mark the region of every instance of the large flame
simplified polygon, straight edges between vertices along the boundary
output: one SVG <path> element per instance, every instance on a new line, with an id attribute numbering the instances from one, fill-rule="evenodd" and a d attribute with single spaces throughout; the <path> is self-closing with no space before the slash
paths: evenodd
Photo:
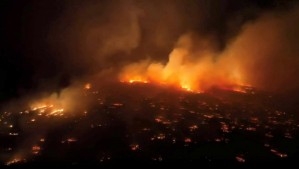
<path id="1" fill-rule="evenodd" d="M 147 82 L 171 85 L 188 91 L 197 92 L 203 92 L 213 87 L 244 92 L 241 86 L 247 86 L 236 64 L 229 59 L 217 56 L 217 53 L 212 50 L 208 49 L 209 44 L 206 42 L 202 43 L 199 50 L 194 49 L 194 45 L 190 36 L 191 35 L 184 35 L 179 40 L 176 48 L 173 49 L 169 56 L 169 60 L 166 64 L 154 62 L 149 60 L 145 60 L 125 66 L 120 75 L 120 81 L 132 83 L 136 82 L 149 83 Z"/>
<path id="2" fill-rule="evenodd" d="M 88 84 L 83 85 L 83 89 L 81 84 L 70 87 L 63 90 L 59 93 L 54 93 L 49 96 L 48 96 L 41 98 L 34 99 L 29 103 L 30 109 L 30 110 L 38 113 L 38 115 L 53 116 L 63 116 L 68 112 L 75 112 L 80 110 L 84 110 L 86 105 L 85 103 L 88 102 L 86 99 L 87 98 L 83 99 L 85 96 L 87 91 L 91 89 L 92 87 L 90 83 L 86 83 Z M 80 104 L 77 104 L 76 100 L 77 100 L 81 98 Z"/>

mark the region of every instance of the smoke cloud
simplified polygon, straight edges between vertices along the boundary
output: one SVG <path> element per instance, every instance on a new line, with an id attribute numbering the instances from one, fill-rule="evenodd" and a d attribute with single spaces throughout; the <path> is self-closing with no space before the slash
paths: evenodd
<path id="1" fill-rule="evenodd" d="M 124 69 L 120 76 L 123 81 L 153 81 L 173 84 L 189 90 L 206 90 L 212 87 L 235 88 L 234 86 L 249 85 L 261 90 L 275 92 L 284 92 L 298 89 L 299 84 L 297 78 L 299 64 L 297 43 L 299 33 L 298 24 L 298 6 L 286 11 L 282 10 L 269 11 L 262 13 L 257 19 L 243 25 L 237 36 L 228 40 L 226 46 L 222 51 L 218 50 L 219 42 L 219 38 L 212 34 L 208 37 L 200 34 L 188 34 L 181 37 L 178 41 L 176 46 L 170 54 L 168 62 L 165 64 L 147 60 L 127 66 Z"/>
<path id="2" fill-rule="evenodd" d="M 251 0 L 237 1 L 233 0 L 221 1 L 194 0 L 190 1 L 174 0 L 154 1 L 118 0 L 110 1 L 106 0 L 42 1 L 29 0 L 17 3 L 10 1 L 5 2 L 1 11 L 1 68 L 0 74 L 3 79 L 0 86 L 1 92 L 1 101 L 14 97 L 22 97 L 28 94 L 46 91 L 50 94 L 61 90 L 71 85 L 73 81 L 82 81 L 99 73 L 110 71 L 109 78 L 116 78 L 121 74 L 124 67 L 140 62 L 145 65 L 142 71 L 159 72 L 164 71 L 162 78 L 179 79 L 189 78 L 193 83 L 204 88 L 217 85 L 217 80 L 226 85 L 231 85 L 231 82 L 241 81 L 265 90 L 275 91 L 292 90 L 298 88 L 298 82 L 293 76 L 297 74 L 298 56 L 297 44 L 298 28 L 298 8 L 294 7 L 295 1 L 270 0 L 266 1 Z M 183 65 L 177 70 L 173 71 L 178 64 Z M 181 78 L 172 78 L 178 73 Z M 201 74 L 196 73 L 200 69 Z"/>
<path id="3" fill-rule="evenodd" d="M 298 89 L 299 84 L 296 77 L 299 72 L 299 64 L 298 41 L 299 31 L 298 27 L 299 11 L 297 6 L 290 11 L 285 12 L 269 12 L 262 15 L 257 21 L 249 23 L 243 26 L 241 33 L 230 44 L 227 49 L 221 57 L 225 57 L 232 61 L 232 65 L 236 64 L 235 66 L 239 68 L 242 73 L 246 81 L 255 86 L 264 90 L 273 91 L 282 91 Z"/>

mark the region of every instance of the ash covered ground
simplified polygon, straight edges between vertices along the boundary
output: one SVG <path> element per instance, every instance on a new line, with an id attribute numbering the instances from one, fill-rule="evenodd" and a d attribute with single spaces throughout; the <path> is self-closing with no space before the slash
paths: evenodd
<path id="1" fill-rule="evenodd" d="M 77 99 L 77 104 L 86 100 L 90 100 L 90 107 L 83 111 L 67 112 L 62 109 L 55 109 L 50 105 L 32 108 L 28 107 L 19 107 L 20 111 L 12 111 L 2 112 L 0 119 L 0 164 L 7 167 L 55 164 L 59 165 L 63 164 L 71 166 L 82 165 L 100 165 L 111 164 L 118 161 L 143 162 L 158 164 L 168 162 L 184 162 L 211 165 L 229 164 L 234 165 L 247 165 L 256 164 L 260 162 L 272 164 L 288 164 L 297 160 L 299 149 L 299 124 L 296 106 L 296 101 L 290 102 L 287 96 L 277 95 L 256 91 L 251 88 L 246 88 L 246 93 L 216 89 L 211 90 L 205 93 L 194 93 L 157 85 L 137 83 L 115 83 L 110 85 L 98 87 L 89 87 L 81 90 L 83 96 Z"/>

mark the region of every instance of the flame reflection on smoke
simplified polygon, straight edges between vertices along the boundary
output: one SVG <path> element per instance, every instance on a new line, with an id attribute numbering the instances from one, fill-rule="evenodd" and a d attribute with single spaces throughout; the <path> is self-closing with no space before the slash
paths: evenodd
<path id="1" fill-rule="evenodd" d="M 236 66 L 230 66 L 231 61 L 220 58 L 215 60 L 217 58 L 217 54 L 208 49 L 201 50 L 203 48 L 194 49 L 193 41 L 191 35 L 188 34 L 181 37 L 178 42 L 177 45 L 169 55 L 169 59 L 167 64 L 157 63 L 147 60 L 127 65 L 120 74 L 120 81 L 132 83 L 136 82 L 143 83 L 153 82 L 154 83 L 175 86 L 184 90 L 192 92 L 203 92 L 213 87 L 216 87 L 241 92 L 245 92 L 242 88 L 246 83 Z M 205 48 L 206 46 L 206 42 L 202 42 Z"/>

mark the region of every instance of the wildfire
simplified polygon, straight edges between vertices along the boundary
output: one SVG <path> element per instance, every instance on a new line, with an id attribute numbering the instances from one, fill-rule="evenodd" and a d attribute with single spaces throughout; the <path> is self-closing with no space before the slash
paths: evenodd
<path id="1" fill-rule="evenodd" d="M 43 115 L 48 116 L 62 116 L 64 111 L 64 109 L 62 108 L 56 108 L 54 105 L 50 104 L 49 105 L 45 104 L 38 104 L 31 106 L 31 111 L 37 112 L 39 116 Z M 34 120 L 36 119 L 31 119 L 32 122 L 36 121 Z"/>
<path id="2" fill-rule="evenodd" d="M 128 81 L 131 83 L 136 83 L 134 82 L 143 83 L 148 83 L 148 81 L 142 80 L 136 80 L 132 79 Z"/>
<path id="3" fill-rule="evenodd" d="M 91 89 L 91 84 L 90 83 L 86 83 L 84 86 L 84 89 L 87 90 Z"/>
<path id="4" fill-rule="evenodd" d="M 8 161 L 5 163 L 7 166 L 18 163 L 24 162 L 27 160 L 17 157 L 13 158 L 12 160 Z"/>
<path id="5" fill-rule="evenodd" d="M 52 108 L 54 106 L 52 105 L 40 104 L 42 105 L 31 106 L 31 110 L 34 111 L 38 110 L 43 111 L 48 108 Z"/>
<path id="6" fill-rule="evenodd" d="M 53 111 L 48 114 L 47 115 L 47 116 L 54 115 L 54 116 L 58 115 L 62 116 L 63 115 L 62 111 L 63 113 L 64 109 L 54 109 Z"/>
<path id="7" fill-rule="evenodd" d="M 125 66 L 119 76 L 121 82 L 136 83 L 153 83 L 173 86 L 190 92 L 204 92 L 214 87 L 222 89 L 236 91 L 236 92 L 247 93 L 243 88 L 244 84 L 247 84 L 239 69 L 238 65 L 231 60 L 226 58 L 222 58 L 217 60 L 218 56 L 214 52 L 208 51 L 200 51 L 205 49 L 200 49 L 196 52 L 193 51 L 193 44 L 192 39 L 188 36 L 182 36 L 179 40 L 176 48 L 170 53 L 168 62 L 166 64 L 154 62 L 150 60 L 145 60 Z"/>
<path id="8" fill-rule="evenodd" d="M 133 144 L 131 145 L 130 146 L 130 147 L 132 151 L 135 151 L 141 148 L 139 146 L 138 144 Z"/>
<path id="9" fill-rule="evenodd" d="M 148 83 L 150 82 L 142 78 L 138 77 L 130 77 L 132 78 L 128 77 L 126 79 L 125 77 L 122 81 L 121 79 L 121 82 L 136 83 Z"/>
<path id="10" fill-rule="evenodd" d="M 36 145 L 35 144 L 32 148 L 32 153 L 35 154 L 35 155 L 40 153 L 41 149 L 41 147 Z"/>
<path id="11" fill-rule="evenodd" d="M 186 85 L 182 85 L 181 88 L 186 90 L 189 91 L 193 91 L 190 86 Z"/>

